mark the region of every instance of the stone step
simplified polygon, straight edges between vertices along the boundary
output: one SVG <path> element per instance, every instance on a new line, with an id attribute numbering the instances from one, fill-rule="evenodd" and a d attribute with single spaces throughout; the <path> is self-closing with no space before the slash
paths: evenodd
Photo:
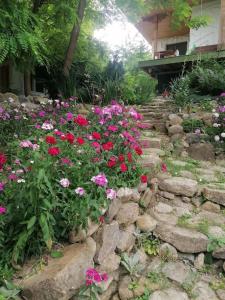
<path id="1" fill-rule="evenodd" d="M 143 137 L 140 139 L 140 143 L 141 145 L 145 144 L 143 145 L 149 145 L 149 146 L 145 148 L 156 148 L 160 149 L 161 148 L 161 144 L 162 142 L 161 138 L 155 137 Z"/>

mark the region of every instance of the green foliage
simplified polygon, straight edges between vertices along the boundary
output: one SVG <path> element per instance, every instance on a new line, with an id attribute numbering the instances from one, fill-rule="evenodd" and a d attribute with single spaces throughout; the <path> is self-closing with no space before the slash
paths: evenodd
<path id="1" fill-rule="evenodd" d="M 180 107 L 184 107 L 189 103 L 191 102 L 191 98 L 190 85 L 190 81 L 188 77 L 186 76 L 182 77 L 181 77 L 174 80 L 171 85 L 171 95 L 175 102 L 176 106 Z"/>
<path id="2" fill-rule="evenodd" d="M 209 236 L 209 242 L 207 247 L 207 251 L 210 252 L 212 252 L 217 249 L 224 246 L 225 244 L 225 238 L 223 237 L 215 237 Z"/>
<path id="3" fill-rule="evenodd" d="M 129 256 L 125 253 L 123 253 L 121 257 L 121 265 L 123 265 L 127 272 L 132 276 L 137 276 L 138 272 L 140 271 L 139 262 L 139 257 L 136 255 Z"/>
<path id="4" fill-rule="evenodd" d="M 19 300 L 20 298 L 18 296 L 21 290 L 21 288 L 8 281 L 5 281 L 3 286 L 0 286 L 0 300 Z"/>
<path id="5" fill-rule="evenodd" d="M 188 120 L 184 120 L 182 124 L 184 131 L 184 132 L 189 133 L 191 132 L 194 133 L 196 129 L 202 129 L 204 126 L 204 124 L 202 120 L 194 119 L 186 119 Z"/>
<path id="6" fill-rule="evenodd" d="M 192 215 L 190 214 L 184 214 L 179 217 L 178 218 L 177 225 L 181 227 L 189 227 L 190 225 L 190 223 L 189 222 L 192 217 Z"/>
<path id="7" fill-rule="evenodd" d="M 151 293 L 150 291 L 146 289 L 143 295 L 134 299 L 135 300 L 149 300 Z"/>

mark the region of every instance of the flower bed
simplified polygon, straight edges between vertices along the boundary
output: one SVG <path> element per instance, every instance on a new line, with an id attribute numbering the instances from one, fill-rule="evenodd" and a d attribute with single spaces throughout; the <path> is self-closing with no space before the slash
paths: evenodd
<path id="1" fill-rule="evenodd" d="M 86 117 L 79 115 L 75 103 L 71 99 L 62 103 L 56 102 L 54 109 L 50 107 L 40 112 L 20 115 L 14 111 L 5 121 L 17 122 L 17 127 L 22 122 L 18 138 L 13 131 L 8 133 L 12 137 L 7 139 L 7 147 L 0 155 L 0 256 L 3 262 L 10 261 L 16 263 L 24 261 L 30 255 L 43 253 L 44 248 L 50 250 L 55 242 L 66 240 L 70 231 L 87 226 L 89 218 L 97 222 L 104 222 L 104 215 L 110 203 L 116 196 L 116 189 L 123 186 L 135 186 L 140 180 L 146 180 L 136 162 L 138 157 L 143 153 L 138 142 L 140 134 L 138 128 L 142 127 L 140 115 L 133 109 L 127 109 L 114 101 L 108 106 L 103 108 L 94 107 L 92 112 Z M 5 125 L 2 119 L 1 126 Z"/>

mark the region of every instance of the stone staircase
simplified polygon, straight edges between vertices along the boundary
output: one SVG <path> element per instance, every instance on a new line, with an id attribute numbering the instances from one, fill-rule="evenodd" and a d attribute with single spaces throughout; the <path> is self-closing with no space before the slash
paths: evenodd
<path id="1" fill-rule="evenodd" d="M 157 97 L 152 101 L 148 104 L 138 106 L 137 108 L 138 112 L 142 114 L 144 117 L 144 121 L 143 123 L 149 126 L 150 125 L 152 129 L 160 132 L 165 133 L 166 131 L 166 122 L 168 115 L 174 112 L 175 112 L 175 107 L 173 102 L 169 99 L 160 96 L 158 97 Z"/>

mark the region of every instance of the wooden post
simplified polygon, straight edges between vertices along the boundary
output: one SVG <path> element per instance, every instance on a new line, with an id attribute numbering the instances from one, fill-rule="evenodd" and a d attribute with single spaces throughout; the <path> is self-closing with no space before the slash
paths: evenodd
<path id="1" fill-rule="evenodd" d="M 225 50 L 225 0 L 221 0 L 221 10 L 220 27 L 220 37 L 219 46 L 219 50 Z"/>

